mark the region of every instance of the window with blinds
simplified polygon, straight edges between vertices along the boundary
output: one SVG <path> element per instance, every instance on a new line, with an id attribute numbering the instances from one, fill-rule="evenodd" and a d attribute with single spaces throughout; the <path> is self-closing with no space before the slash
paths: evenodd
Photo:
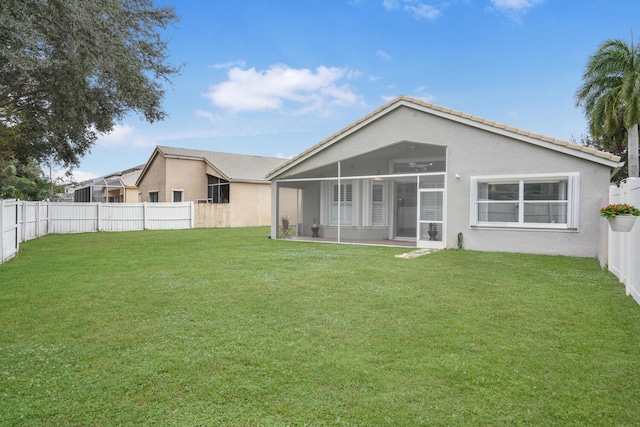
<path id="1" fill-rule="evenodd" d="M 385 225 L 384 210 L 384 185 L 381 183 L 376 183 L 374 182 L 372 186 L 372 193 L 371 198 L 372 202 L 372 226 L 378 226 Z"/>
<path id="2" fill-rule="evenodd" d="M 511 226 L 519 226 L 574 229 L 578 228 L 579 184 L 579 177 L 577 173 L 557 176 L 539 175 L 541 176 L 472 178 L 473 202 L 475 206 L 473 212 L 472 225 Z"/>
<path id="3" fill-rule="evenodd" d="M 330 220 L 331 224 L 338 224 L 338 222 L 342 225 L 351 225 L 353 222 L 353 191 L 352 184 L 334 184 L 332 187 L 331 215 Z"/>

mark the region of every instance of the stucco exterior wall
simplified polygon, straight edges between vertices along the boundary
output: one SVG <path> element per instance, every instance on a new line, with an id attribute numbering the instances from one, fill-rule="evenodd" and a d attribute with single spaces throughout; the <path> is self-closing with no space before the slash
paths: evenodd
<path id="1" fill-rule="evenodd" d="M 166 201 L 166 159 L 160 155 L 152 157 L 145 173 L 141 178 L 138 186 L 138 190 L 140 193 L 140 202 L 149 202 L 149 191 L 159 191 L 159 201 Z"/>
<path id="2" fill-rule="evenodd" d="M 464 248 L 475 250 L 519 252 L 546 254 L 559 254 L 584 257 L 597 257 L 600 225 L 598 211 L 608 194 L 610 168 L 589 161 L 475 128 L 402 107 L 375 125 L 396 129 L 403 139 L 447 146 L 447 184 L 446 237 L 447 247 L 456 247 L 458 233 L 463 232 Z M 471 199 L 471 176 L 513 175 L 580 172 L 580 213 L 578 230 L 552 230 L 470 227 Z"/>
<path id="3" fill-rule="evenodd" d="M 195 228 L 226 228 L 230 226 L 230 204 L 197 203 L 194 204 L 195 210 L 194 216 L 195 216 Z"/>
<path id="4" fill-rule="evenodd" d="M 172 202 L 172 192 L 175 190 L 183 190 L 183 201 L 194 201 L 207 198 L 207 180 L 204 161 L 183 159 L 166 158 L 166 168 L 165 199 L 160 198 L 160 201 L 167 202 Z"/>
<path id="5" fill-rule="evenodd" d="M 195 227 L 239 227 L 266 226 L 270 224 L 271 218 L 271 192 L 269 184 L 247 183 L 230 183 L 230 203 L 221 204 L 207 203 L 196 203 L 195 208 Z"/>
<path id="6" fill-rule="evenodd" d="M 139 202 L 138 197 L 138 188 L 134 186 L 132 187 L 125 187 L 124 200 L 125 203 L 135 203 Z"/>
<path id="7" fill-rule="evenodd" d="M 270 225 L 271 217 L 271 195 L 270 184 L 244 183 L 231 183 L 230 190 L 231 211 L 230 216 L 230 227 L 265 226 Z"/>
<path id="8" fill-rule="evenodd" d="M 464 248 L 485 251 L 502 251 L 547 254 L 558 254 L 583 257 L 598 257 L 601 224 L 597 211 L 607 201 L 610 170 L 607 166 L 506 136 L 406 107 L 400 107 L 359 129 L 290 170 L 277 178 L 289 178 L 324 165 L 403 141 L 436 145 L 446 147 L 447 163 L 447 181 L 445 210 L 446 246 L 456 248 L 458 233 L 462 232 Z M 493 228 L 472 227 L 470 223 L 471 197 L 471 176 L 516 175 L 551 173 L 570 173 L 579 172 L 579 225 L 577 230 L 568 230 Z"/>

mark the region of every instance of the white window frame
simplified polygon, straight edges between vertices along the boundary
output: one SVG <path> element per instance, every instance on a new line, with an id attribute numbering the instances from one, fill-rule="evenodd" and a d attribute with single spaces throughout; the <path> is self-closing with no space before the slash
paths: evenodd
<path id="1" fill-rule="evenodd" d="M 580 174 L 576 172 L 570 173 L 538 174 L 508 175 L 480 176 L 472 176 L 470 179 L 471 192 L 470 215 L 470 226 L 474 227 L 499 228 L 523 228 L 546 229 L 559 229 L 578 230 L 579 226 L 579 188 Z M 530 223 L 524 222 L 524 204 L 531 201 L 524 201 L 524 183 L 541 182 L 547 182 L 555 180 L 563 180 L 567 179 L 567 223 Z M 478 217 L 478 213 L 481 202 L 478 201 L 478 184 L 483 182 L 500 183 L 519 183 L 518 200 L 508 201 L 517 205 L 518 211 L 518 222 L 498 222 L 480 221 Z"/>
<path id="2" fill-rule="evenodd" d="M 183 202 L 184 200 L 184 189 L 177 188 L 175 189 L 172 188 L 171 192 L 172 202 L 176 202 L 175 198 L 175 194 L 176 192 L 180 192 L 181 194 L 181 198 L 180 202 Z"/>

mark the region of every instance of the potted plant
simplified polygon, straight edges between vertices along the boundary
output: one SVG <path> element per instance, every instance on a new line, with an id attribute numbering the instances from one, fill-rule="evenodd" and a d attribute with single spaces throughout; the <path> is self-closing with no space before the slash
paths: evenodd
<path id="1" fill-rule="evenodd" d="M 290 218 L 288 214 L 283 214 L 281 217 L 282 226 L 285 230 L 289 228 Z"/>
<path id="2" fill-rule="evenodd" d="M 436 240 L 436 239 L 438 232 L 438 227 L 436 223 L 429 223 L 428 229 L 428 233 L 430 237 L 429 241 L 430 240 Z"/>
<path id="3" fill-rule="evenodd" d="M 599 214 L 608 220 L 612 230 L 618 232 L 629 232 L 633 227 L 635 223 L 636 217 L 640 215 L 640 209 L 628 204 L 622 203 L 610 204 L 600 209 Z"/>
<path id="4" fill-rule="evenodd" d="M 311 228 L 312 232 L 312 237 L 320 237 L 318 233 L 319 229 L 319 223 L 318 218 L 313 218 L 313 224 Z"/>

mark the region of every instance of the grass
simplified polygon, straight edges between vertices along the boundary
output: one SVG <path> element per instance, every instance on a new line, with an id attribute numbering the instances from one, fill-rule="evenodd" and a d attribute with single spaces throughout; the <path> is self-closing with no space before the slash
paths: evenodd
<path id="1" fill-rule="evenodd" d="M 577 425 L 628 426 L 640 424 L 640 309 L 613 276 L 592 259 L 453 251 L 443 251 L 411 260 L 394 258 L 407 249 L 306 243 L 268 240 L 268 229 L 252 228 L 64 235 L 52 235 L 22 245 L 17 258 L 0 266 L 0 425 L 31 426 L 67 425 L 260 426 Z"/>

